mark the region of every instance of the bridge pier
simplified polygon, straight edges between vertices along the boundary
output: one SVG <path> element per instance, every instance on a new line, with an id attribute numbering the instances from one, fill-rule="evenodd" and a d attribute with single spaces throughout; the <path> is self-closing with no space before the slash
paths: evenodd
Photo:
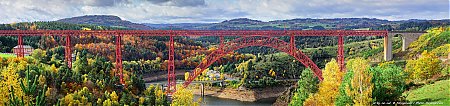
<path id="1" fill-rule="evenodd" d="M 168 83 L 167 88 L 168 88 L 167 92 L 168 94 L 172 94 L 172 93 L 176 92 L 176 77 L 175 73 L 174 58 L 174 34 L 170 34 L 169 39 L 169 48 L 168 55 L 169 53 L 168 58 L 167 66 L 168 74 L 168 80 L 167 78 Z"/>
<path id="2" fill-rule="evenodd" d="M 116 54 L 116 71 L 119 72 L 120 82 L 123 86 L 125 83 L 123 79 L 122 61 L 121 45 L 121 42 L 122 36 L 117 34 L 116 37 L 116 52 L 115 50 Z"/>
<path id="3" fill-rule="evenodd" d="M 341 71 L 345 71 L 345 67 L 344 54 L 344 40 L 342 35 L 340 36 L 338 36 L 338 54 L 337 59 L 338 57 L 338 62 L 340 70 Z"/>
<path id="4" fill-rule="evenodd" d="M 204 83 L 201 83 L 201 96 L 204 97 L 205 93 L 205 88 Z"/>
<path id="5" fill-rule="evenodd" d="M 402 35 L 402 51 L 406 51 L 409 45 L 413 42 L 417 40 L 423 33 L 408 33 L 410 34 L 406 34 Z"/>
<path id="6" fill-rule="evenodd" d="M 392 35 L 385 35 L 384 38 L 384 59 L 385 61 L 389 61 L 392 60 L 393 55 L 392 52 Z"/>
<path id="7" fill-rule="evenodd" d="M 400 34 L 402 39 L 402 51 L 406 51 L 409 45 L 413 42 L 417 40 L 422 34 L 426 33 L 427 32 L 419 31 L 392 31 L 388 33 L 390 34 L 385 35 L 384 38 L 384 57 L 385 61 L 389 61 L 391 60 L 393 56 L 392 55 L 392 38 L 395 34 L 396 35 Z"/>
<path id="8" fill-rule="evenodd" d="M 69 69 L 70 68 L 71 70 L 72 66 L 72 60 L 71 45 L 71 37 L 69 35 L 65 35 L 66 37 L 65 53 L 66 62 Z"/>
<path id="9" fill-rule="evenodd" d="M 23 58 L 24 56 L 23 40 L 23 39 L 22 35 L 18 35 L 18 47 L 17 51 L 18 49 L 16 56 L 19 57 Z"/>

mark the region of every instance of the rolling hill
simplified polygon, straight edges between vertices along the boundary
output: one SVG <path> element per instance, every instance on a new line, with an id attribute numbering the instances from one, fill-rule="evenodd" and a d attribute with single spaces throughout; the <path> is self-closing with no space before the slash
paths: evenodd
<path id="1" fill-rule="evenodd" d="M 68 18 L 57 20 L 57 22 L 61 22 L 75 24 L 91 24 L 105 26 L 115 27 L 132 29 L 143 30 L 145 30 L 156 29 L 142 24 L 133 23 L 129 21 L 123 20 L 120 17 L 111 15 L 87 15 L 85 16 L 81 16 Z"/>
<path id="2" fill-rule="evenodd" d="M 393 21 L 379 19 L 373 18 L 342 18 L 322 19 L 302 18 L 283 20 L 276 20 L 267 22 L 245 18 L 239 18 L 235 19 L 227 20 L 217 23 L 193 23 L 171 24 L 159 24 L 143 23 L 148 26 L 157 27 L 157 29 L 174 29 L 197 30 L 260 30 L 317 30 L 332 29 L 336 29 L 355 30 L 353 29 L 364 30 L 372 29 L 381 30 L 402 30 L 423 31 L 430 27 L 443 26 L 450 25 L 450 20 L 421 20 L 413 19 L 409 20 Z"/>

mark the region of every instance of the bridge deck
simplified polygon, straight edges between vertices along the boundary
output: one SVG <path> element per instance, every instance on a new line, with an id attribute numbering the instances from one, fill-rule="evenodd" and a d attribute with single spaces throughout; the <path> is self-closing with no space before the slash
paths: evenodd
<path id="1" fill-rule="evenodd" d="M 172 35 L 179 36 L 258 36 L 262 35 L 269 36 L 287 36 L 291 35 L 298 36 L 383 36 L 387 35 L 388 31 L 380 30 L 0 30 L 0 36 L 17 36 L 21 35 L 28 36 L 52 36 L 56 35 L 57 36 L 63 35 L 76 36 L 85 35 L 108 36 L 114 35 L 135 36 L 168 36 Z"/>

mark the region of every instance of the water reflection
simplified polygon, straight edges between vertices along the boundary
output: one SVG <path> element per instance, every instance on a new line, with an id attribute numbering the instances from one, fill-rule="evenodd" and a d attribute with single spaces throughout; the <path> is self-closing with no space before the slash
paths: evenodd
<path id="1" fill-rule="evenodd" d="M 203 102 L 202 106 L 243 106 L 241 105 L 250 106 L 270 106 L 275 102 L 276 98 L 270 98 L 259 100 L 255 102 L 247 102 L 230 99 L 219 98 L 210 96 L 204 96 L 204 98 L 202 99 L 204 103 Z M 202 96 L 196 95 L 194 96 L 195 100 L 196 100 Z"/>

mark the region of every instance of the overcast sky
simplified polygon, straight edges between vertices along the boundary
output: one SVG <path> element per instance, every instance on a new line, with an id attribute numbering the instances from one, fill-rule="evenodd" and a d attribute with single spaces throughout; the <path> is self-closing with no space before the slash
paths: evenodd
<path id="1" fill-rule="evenodd" d="M 140 23 L 170 23 L 217 22 L 237 18 L 247 18 L 265 21 L 299 18 L 345 18 L 354 17 L 359 18 L 363 17 L 368 18 L 375 18 L 391 20 L 422 19 L 449 19 L 449 0 L 333 0 L 240 0 L 0 0 L 0 23 L 6 23 L 30 21 L 53 21 L 63 18 L 86 15 L 115 15 L 120 17 L 125 20 Z"/>

